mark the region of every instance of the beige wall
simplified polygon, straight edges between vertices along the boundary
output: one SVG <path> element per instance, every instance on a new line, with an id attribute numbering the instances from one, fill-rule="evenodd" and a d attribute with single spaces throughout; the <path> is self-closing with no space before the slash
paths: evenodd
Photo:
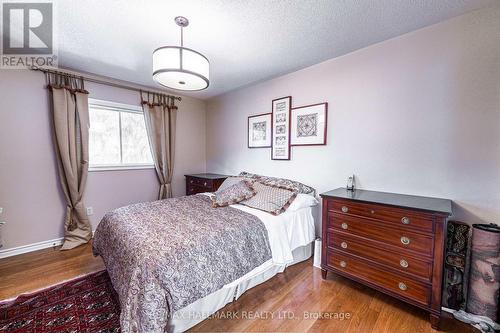
<path id="1" fill-rule="evenodd" d="M 209 101 L 205 116 L 205 102 L 186 97 L 181 104 L 178 120 L 175 173 L 173 183 L 174 195 L 182 195 L 184 191 L 183 173 L 204 172 L 236 173 L 245 170 L 300 180 L 317 188 L 320 192 L 344 185 L 348 175 L 356 173 L 359 188 L 450 198 L 455 201 L 455 217 L 469 222 L 500 221 L 500 19 L 500 11 L 498 7 L 475 12 L 383 42 L 335 59 L 271 80 L 229 93 Z M 64 202 L 58 183 L 51 134 L 47 95 L 42 74 L 28 71 L 0 71 L 0 206 L 4 208 L 0 221 L 8 221 L 3 228 L 4 249 L 62 237 Z M 329 101 L 328 145 L 320 147 L 293 147 L 291 161 L 270 161 L 270 149 L 248 149 L 246 139 L 247 116 L 271 111 L 271 99 L 292 94 L 294 106 Z M 91 218 L 94 228 L 106 211 L 131 203 L 156 199 L 157 183 L 154 170 L 139 170 L 91 172 L 89 176 L 85 201 L 95 209 Z M 139 97 L 134 92 L 90 83 L 87 87 L 93 98 L 136 104 Z"/>
<path id="2" fill-rule="evenodd" d="M 62 226 L 65 207 L 64 199 L 58 183 L 56 161 L 54 156 L 47 91 L 44 87 L 44 78 L 41 73 L 22 70 L 2 70 L 0 74 L 0 206 L 4 208 L 4 213 L 0 217 L 0 221 L 8 222 L 3 227 L 3 250 L 10 248 L 62 237 L 63 232 Z M 158 185 L 154 169 L 139 170 L 89 172 L 85 201 L 86 205 L 94 207 L 94 215 L 90 217 L 94 228 L 106 211 L 131 203 L 153 200 L 157 197 Z M 191 98 L 183 98 L 179 105 L 176 140 L 176 155 L 173 182 L 173 191 L 175 196 L 185 194 L 184 173 L 205 172 L 205 102 Z M 132 91 L 90 83 L 85 86 L 90 93 L 90 97 L 135 105 L 139 104 L 139 94 Z"/>
<path id="3" fill-rule="evenodd" d="M 207 108 L 207 169 L 211 172 L 236 173 L 242 170 L 270 175 L 292 178 L 313 186 L 321 192 L 345 185 L 347 177 L 353 173 L 357 176 L 358 188 L 448 198 L 455 202 L 455 218 L 470 222 L 500 222 L 500 6 L 475 12 L 392 39 L 287 75 L 222 95 L 209 101 Z M 291 161 L 270 161 L 270 149 L 247 149 L 247 116 L 271 111 L 271 100 L 288 95 L 293 97 L 293 106 L 324 102 L 329 102 L 328 145 L 315 147 L 292 147 Z"/>

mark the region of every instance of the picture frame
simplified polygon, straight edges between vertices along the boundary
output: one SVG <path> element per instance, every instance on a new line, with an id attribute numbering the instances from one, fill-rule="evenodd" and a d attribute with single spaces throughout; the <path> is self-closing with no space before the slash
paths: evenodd
<path id="1" fill-rule="evenodd" d="M 248 148 L 270 148 L 272 140 L 272 129 L 271 125 L 272 119 L 272 113 L 265 113 L 263 114 L 253 115 L 248 117 L 247 137 L 248 143 Z"/>
<path id="2" fill-rule="evenodd" d="M 287 96 L 272 100 L 272 139 L 271 160 L 290 160 L 291 151 L 290 144 L 290 124 L 292 96 Z"/>
<path id="3" fill-rule="evenodd" d="M 290 128 L 290 146 L 307 146 L 326 145 L 327 141 L 328 102 L 320 103 L 297 107 L 291 109 Z"/>

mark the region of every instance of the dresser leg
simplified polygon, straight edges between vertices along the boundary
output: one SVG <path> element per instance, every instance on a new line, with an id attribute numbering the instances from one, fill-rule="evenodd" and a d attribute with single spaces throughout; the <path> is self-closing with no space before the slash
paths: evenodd
<path id="1" fill-rule="evenodd" d="M 430 319 L 431 327 L 436 330 L 439 330 L 440 320 L 441 316 L 439 315 L 434 314 L 430 314 Z"/>
<path id="2" fill-rule="evenodd" d="M 321 269 L 322 277 L 322 279 L 326 279 L 327 275 L 327 270 L 323 269 Z"/>

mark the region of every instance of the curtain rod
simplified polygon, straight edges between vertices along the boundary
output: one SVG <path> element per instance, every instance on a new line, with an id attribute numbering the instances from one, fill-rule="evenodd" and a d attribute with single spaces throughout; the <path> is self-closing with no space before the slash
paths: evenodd
<path id="1" fill-rule="evenodd" d="M 72 73 L 63 71 L 58 71 L 39 67 L 35 66 L 30 66 L 30 70 L 36 71 L 40 71 L 44 73 L 59 74 L 67 75 L 76 78 L 80 78 L 86 81 L 115 87 L 139 92 L 143 92 L 158 93 L 158 92 L 141 89 L 128 85 L 120 84 L 108 81 L 93 78 L 79 74 Z M 183 99 L 180 97 L 166 94 L 167 96 L 172 98 L 175 100 L 181 101 Z"/>

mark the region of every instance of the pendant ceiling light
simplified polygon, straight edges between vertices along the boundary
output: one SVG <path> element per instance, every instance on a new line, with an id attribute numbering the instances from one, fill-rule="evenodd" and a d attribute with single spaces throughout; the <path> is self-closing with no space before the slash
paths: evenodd
<path id="1" fill-rule="evenodd" d="M 183 28 L 188 26 L 189 22 L 187 18 L 179 16 L 174 19 L 176 23 L 181 29 L 181 46 L 166 46 L 156 49 L 153 53 L 153 79 L 160 84 L 168 88 L 189 91 L 194 91 L 206 89 L 209 85 L 209 62 L 207 58 L 197 51 L 183 47 Z"/>

